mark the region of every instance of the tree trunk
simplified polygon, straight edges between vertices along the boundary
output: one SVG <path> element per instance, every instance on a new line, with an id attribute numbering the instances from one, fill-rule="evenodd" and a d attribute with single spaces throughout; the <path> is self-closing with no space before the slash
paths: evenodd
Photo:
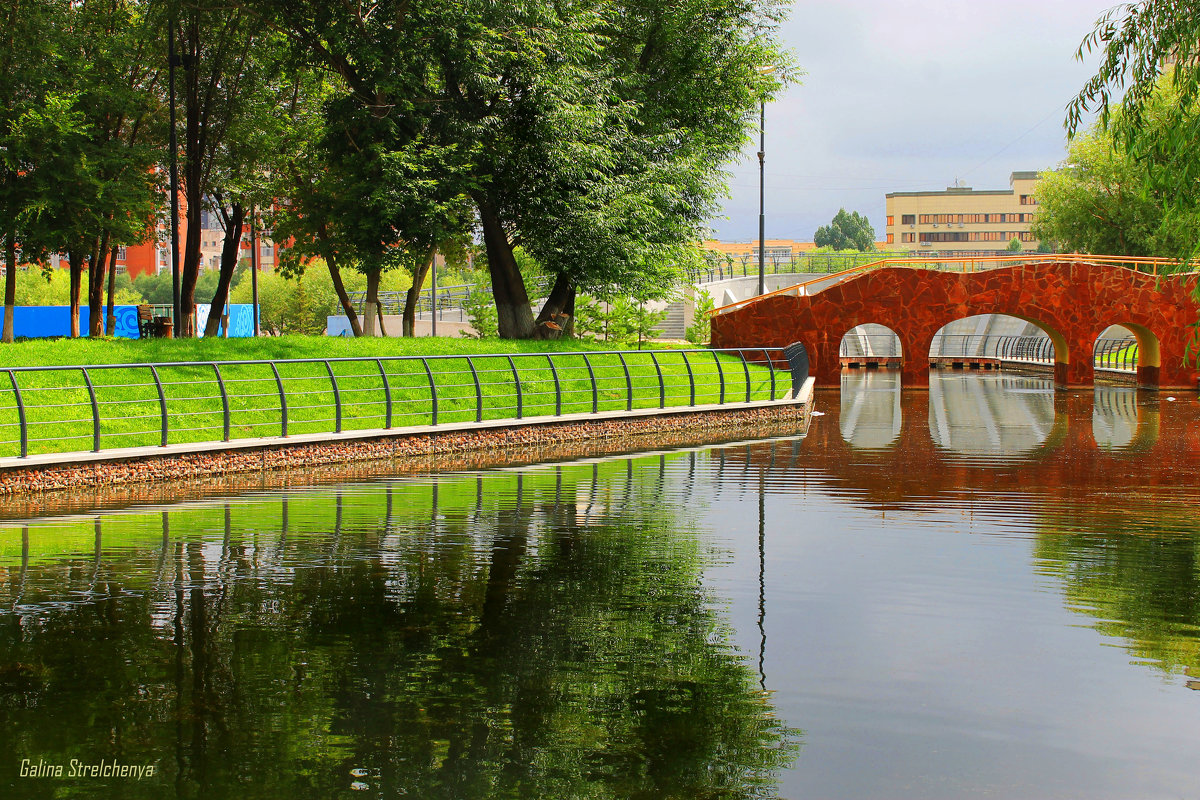
<path id="1" fill-rule="evenodd" d="M 17 258 L 15 236 L 11 230 L 6 233 L 5 242 L 5 253 L 6 267 L 4 300 L 5 312 L 2 337 L 3 343 L 12 343 L 14 339 L 14 324 Z"/>
<path id="2" fill-rule="evenodd" d="M 326 259 L 327 266 L 330 272 L 332 283 L 341 305 L 348 318 L 353 334 L 356 338 L 364 336 L 362 326 L 345 288 L 340 273 L 340 269 L 332 257 Z"/>
<path id="3" fill-rule="evenodd" d="M 415 337 L 415 322 L 416 306 L 426 277 L 431 269 L 436 252 L 436 248 L 430 248 L 429 257 L 422 262 L 413 276 L 413 283 L 407 293 L 402 322 L 403 327 L 402 335 L 406 337 Z"/>
<path id="4" fill-rule="evenodd" d="M 103 306 L 106 269 L 109 255 L 111 235 L 107 232 L 100 237 L 99 245 L 93 253 L 92 259 L 89 265 L 88 284 L 89 320 L 89 337 L 101 337 L 104 332 L 104 310 Z"/>
<path id="5" fill-rule="evenodd" d="M 117 256 L 117 248 L 113 247 L 110 251 L 108 271 L 107 296 L 106 335 L 111 337 L 115 335 L 116 322 L 114 308 L 115 280 L 115 275 Z"/>
<path id="6" fill-rule="evenodd" d="M 537 318 L 536 323 L 537 328 L 536 335 L 539 339 L 569 338 L 573 327 L 574 308 L 576 291 L 569 278 L 560 273 L 556 278 L 550 293 Z"/>
<path id="7" fill-rule="evenodd" d="M 204 333 L 204 337 L 214 337 L 218 335 L 222 317 L 225 311 L 231 280 L 240 255 L 242 232 L 245 216 L 244 208 L 238 203 L 234 203 L 225 221 L 225 237 L 223 245 L 218 282 L 210 307 L 210 311 Z"/>
<path id="8" fill-rule="evenodd" d="M 379 336 L 387 337 L 387 333 L 384 327 L 384 323 L 382 310 L 379 305 L 378 292 L 381 276 L 381 270 L 378 268 L 367 273 L 367 303 L 368 313 L 375 313 L 377 316 L 377 321 L 379 328 Z"/>
<path id="9" fill-rule="evenodd" d="M 183 177 L 186 229 L 182 255 L 180 295 L 180 335 L 185 338 L 195 336 L 195 288 L 199 274 L 201 251 L 201 214 L 204 194 L 205 160 L 209 132 L 202 119 L 205 115 L 204 98 L 201 85 L 201 70 L 194 67 L 184 70 L 185 129 L 183 143 Z M 191 59 L 194 65 L 199 63 L 201 34 L 198 16 L 194 13 L 187 19 L 181 39 L 185 58 Z"/>
<path id="10" fill-rule="evenodd" d="M 70 287 L 70 337 L 79 339 L 80 333 L 79 315 L 80 309 L 80 298 L 82 275 L 85 258 L 83 251 L 77 247 L 69 251 L 68 256 Z"/>
<path id="11" fill-rule="evenodd" d="M 499 337 L 509 339 L 529 339 L 535 336 L 535 324 L 525 284 L 512 252 L 513 247 L 494 207 L 482 197 L 476 197 L 487 255 L 493 293 L 496 304 Z"/>

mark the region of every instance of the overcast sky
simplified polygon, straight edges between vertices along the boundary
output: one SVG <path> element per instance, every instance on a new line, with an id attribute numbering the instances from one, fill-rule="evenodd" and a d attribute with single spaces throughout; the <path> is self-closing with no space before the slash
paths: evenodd
<path id="1" fill-rule="evenodd" d="M 766 237 L 810 241 L 817 227 L 828 222 L 840 207 L 866 214 L 883 239 L 887 191 L 943 190 L 957 179 L 976 189 L 1007 189 L 1012 171 L 1052 168 L 1065 156 L 1064 109 L 1094 70 L 1095 58 L 1080 64 L 1073 57 L 1078 45 L 1114 0 L 998 0 L 994 2 L 914 0 L 795 0 L 782 36 L 807 74 L 766 108 Z M 758 236 L 757 137 L 732 169 L 731 194 L 721 217 L 710 222 L 717 239 L 748 242 Z"/>

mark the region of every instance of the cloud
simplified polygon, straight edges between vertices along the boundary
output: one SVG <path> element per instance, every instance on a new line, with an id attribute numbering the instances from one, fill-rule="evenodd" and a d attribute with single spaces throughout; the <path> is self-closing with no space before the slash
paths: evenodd
<path id="1" fill-rule="evenodd" d="M 767 236 L 807 239 L 841 207 L 866 213 L 881 236 L 886 192 L 942 188 L 959 178 L 978 189 L 1007 188 L 1011 171 L 1054 167 L 1065 155 L 1064 108 L 1091 73 L 1091 66 L 1072 59 L 1079 43 L 1110 3 L 1010 0 L 1000 3 L 844 0 L 837 3 L 797 1 L 781 34 L 808 75 L 767 107 Z M 748 240 L 757 236 L 758 184 L 757 138 L 731 170 L 732 196 L 713 226 L 720 238 Z"/>

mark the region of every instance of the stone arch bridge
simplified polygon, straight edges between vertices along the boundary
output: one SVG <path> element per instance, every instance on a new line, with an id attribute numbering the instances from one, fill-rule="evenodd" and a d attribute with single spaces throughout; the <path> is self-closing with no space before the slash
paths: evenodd
<path id="1" fill-rule="evenodd" d="M 1108 326 L 1119 324 L 1131 330 L 1139 342 L 1138 385 L 1147 388 L 1197 389 L 1197 336 L 1200 306 L 1193 296 L 1197 275 L 1161 277 L 1136 270 L 1114 258 L 1053 256 L 1046 261 L 1024 260 L 978 271 L 950 272 L 925 267 L 893 266 L 885 262 L 823 279 L 827 288 L 796 286 L 715 311 L 712 321 L 712 347 L 781 347 L 799 341 L 806 347 L 816 386 L 839 386 L 840 374 L 839 348 L 843 335 L 857 326 L 870 323 L 885 325 L 897 334 L 902 348 L 902 382 L 907 388 L 929 386 L 928 357 L 933 338 L 946 324 L 973 315 L 996 314 L 1012 316 L 1038 325 L 1055 343 L 1055 383 L 1062 387 L 1082 387 L 1094 384 L 1093 344 Z"/>

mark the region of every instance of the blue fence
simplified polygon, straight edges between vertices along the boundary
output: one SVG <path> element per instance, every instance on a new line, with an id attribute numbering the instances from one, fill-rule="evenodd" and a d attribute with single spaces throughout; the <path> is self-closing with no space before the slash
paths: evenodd
<path id="1" fill-rule="evenodd" d="M 70 336 L 70 306 L 17 306 L 14 310 L 14 336 L 30 338 L 59 337 Z M 229 325 L 229 338 L 253 337 L 253 306 L 249 304 L 233 304 L 227 306 Z M 119 305 L 114 307 L 116 322 L 115 333 L 117 337 L 137 339 L 139 335 L 136 305 Z M 197 328 L 202 336 L 209 314 L 210 304 L 197 304 Z M 80 306 L 80 334 L 87 337 L 87 322 L 90 312 L 88 306 Z M 0 305 L 0 323 L 4 320 L 5 309 Z M 223 328 L 220 335 L 225 336 Z"/>

